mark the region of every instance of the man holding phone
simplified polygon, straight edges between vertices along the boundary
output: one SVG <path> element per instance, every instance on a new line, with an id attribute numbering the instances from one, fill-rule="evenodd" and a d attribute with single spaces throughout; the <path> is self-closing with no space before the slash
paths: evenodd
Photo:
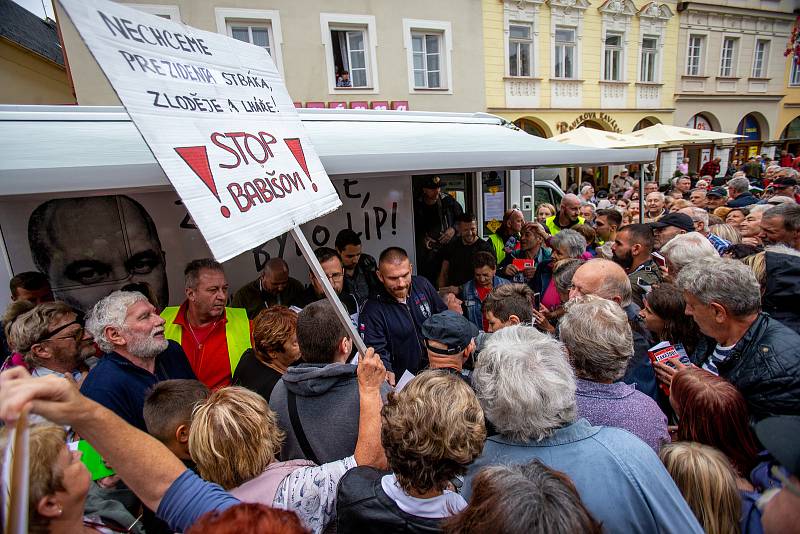
<path id="1" fill-rule="evenodd" d="M 650 225 L 646 224 L 632 224 L 622 227 L 617 234 L 612 247 L 613 261 L 625 269 L 632 287 L 632 299 L 639 307 L 643 307 L 643 299 L 653 285 L 661 282 L 661 273 L 659 267 L 655 262 L 653 258 L 654 235 Z"/>

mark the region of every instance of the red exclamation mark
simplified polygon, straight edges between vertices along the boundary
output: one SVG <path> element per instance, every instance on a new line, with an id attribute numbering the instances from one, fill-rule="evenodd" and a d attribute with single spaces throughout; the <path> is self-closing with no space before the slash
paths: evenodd
<path id="1" fill-rule="evenodd" d="M 204 146 L 195 146 L 191 147 L 179 147 L 173 148 L 177 153 L 208 188 L 219 202 L 221 201 L 209 164 L 206 147 Z M 220 209 L 221 214 L 226 218 L 230 218 L 230 211 L 228 207 L 222 205 Z"/>
<path id="2" fill-rule="evenodd" d="M 311 177 L 308 168 L 301 142 L 299 138 L 286 138 L 284 141 L 303 170 L 308 177 L 312 184 L 312 191 L 317 192 L 318 188 Z"/>

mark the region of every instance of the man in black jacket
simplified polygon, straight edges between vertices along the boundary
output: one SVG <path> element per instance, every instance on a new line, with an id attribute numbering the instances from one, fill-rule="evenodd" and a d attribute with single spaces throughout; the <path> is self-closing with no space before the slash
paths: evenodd
<path id="1" fill-rule="evenodd" d="M 383 361 L 387 371 L 387 377 L 391 385 L 395 385 L 395 379 L 399 380 L 406 369 L 414 375 L 428 365 L 421 328 L 426 319 L 437 313 L 444 311 L 447 307 L 431 284 L 423 277 L 412 276 L 412 266 L 405 249 L 391 246 L 382 252 L 379 259 L 378 276 L 384 286 L 382 291 L 375 297 L 369 299 L 361 312 L 359 319 L 359 330 L 366 344 L 374 348 Z"/>
<path id="2" fill-rule="evenodd" d="M 374 257 L 363 252 L 361 239 L 356 232 L 350 229 L 343 229 L 337 235 L 335 241 L 335 247 L 341 258 L 345 271 L 344 289 L 355 298 L 359 306 L 363 305 L 369 297 L 377 294 L 383 286 L 377 278 L 377 263 Z"/>
<path id="3" fill-rule="evenodd" d="M 696 351 L 695 364 L 728 380 L 737 387 L 747 402 L 751 417 L 757 421 L 769 416 L 780 415 L 792 415 L 800 413 L 800 335 L 760 311 L 761 303 L 760 286 L 751 269 L 738 261 L 724 258 L 705 258 L 683 268 L 678 275 L 677 283 L 684 291 L 686 302 L 686 314 L 691 315 L 703 333 L 715 339 L 718 345 L 712 350 Z"/>

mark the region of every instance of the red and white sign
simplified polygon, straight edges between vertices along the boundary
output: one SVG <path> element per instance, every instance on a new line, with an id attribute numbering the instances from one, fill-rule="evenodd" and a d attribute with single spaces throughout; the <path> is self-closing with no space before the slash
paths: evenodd
<path id="1" fill-rule="evenodd" d="M 202 31 L 104 0 L 59 0 L 114 88 L 130 116 L 183 201 L 217 261 L 227 260 L 310 220 L 335 210 L 342 204 L 300 122 L 295 106 L 267 50 L 214 33 Z"/>

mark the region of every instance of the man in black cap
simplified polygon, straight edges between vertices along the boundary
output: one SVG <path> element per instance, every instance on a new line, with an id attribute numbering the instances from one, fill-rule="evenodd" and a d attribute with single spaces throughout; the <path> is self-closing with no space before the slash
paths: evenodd
<path id="1" fill-rule="evenodd" d="M 727 190 L 723 187 L 715 187 L 708 191 L 707 196 L 707 203 L 706 208 L 708 211 L 712 211 L 718 207 L 725 206 L 728 200 L 728 195 Z"/>
<path id="2" fill-rule="evenodd" d="M 677 235 L 683 234 L 694 231 L 694 225 L 692 219 L 688 215 L 681 213 L 670 213 L 661 218 L 660 220 L 654 223 L 650 223 L 653 230 L 655 240 L 654 245 L 654 250 L 659 250 L 668 242 Z"/>
<path id="3" fill-rule="evenodd" d="M 775 459 L 789 472 L 789 477 L 778 468 L 773 467 L 772 474 L 781 480 L 782 489 L 766 490 L 756 504 L 762 513 L 761 522 L 764 534 L 779 534 L 795 532 L 800 524 L 800 439 L 800 416 L 786 416 L 767 417 L 754 426 L 757 437 Z"/>
<path id="4" fill-rule="evenodd" d="M 774 196 L 784 196 L 795 199 L 796 203 L 798 200 L 796 194 L 796 189 L 799 181 L 795 178 L 790 176 L 782 176 L 780 175 L 771 182 L 771 186 L 774 192 Z M 794 172 L 791 168 L 790 171 Z"/>
<path id="5" fill-rule="evenodd" d="M 417 258 L 419 274 L 426 277 L 432 284 L 436 284 L 442 259 L 437 252 L 456 235 L 456 218 L 464 212 L 461 206 L 451 195 L 441 193 L 441 178 L 436 175 L 427 175 L 423 177 L 421 186 L 422 190 L 421 194 L 414 202 L 414 222 L 416 237 Z"/>
<path id="6" fill-rule="evenodd" d="M 478 328 L 462 315 L 446 310 L 430 317 L 422 325 L 421 332 L 425 340 L 430 369 L 442 369 L 458 375 L 468 381 L 462 374 L 463 365 L 475 350 L 476 345 L 475 338 L 479 333 Z"/>

